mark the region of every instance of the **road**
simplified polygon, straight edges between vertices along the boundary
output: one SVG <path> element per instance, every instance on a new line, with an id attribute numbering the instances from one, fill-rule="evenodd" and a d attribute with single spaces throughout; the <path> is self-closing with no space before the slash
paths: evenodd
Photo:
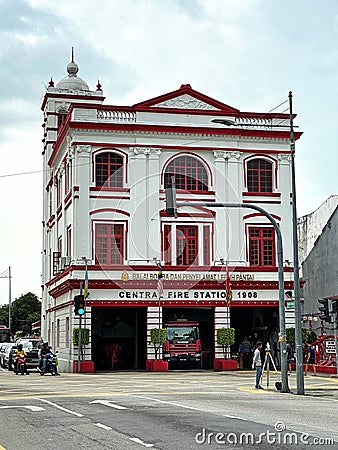
<path id="1" fill-rule="evenodd" d="M 236 372 L 188 371 L 176 371 L 165 373 L 133 372 L 120 372 L 85 374 L 63 374 L 59 377 L 43 376 L 33 372 L 28 376 L 15 376 L 12 372 L 0 371 L 0 449 L 13 450 L 72 449 L 138 449 L 147 448 L 169 450 L 188 449 L 239 449 L 243 448 L 268 449 L 303 449 L 311 447 L 323 449 L 338 449 L 338 378 L 305 377 L 306 396 L 276 392 L 274 388 L 276 375 L 272 374 L 269 387 L 263 391 L 253 389 L 254 371 Z M 296 391 L 296 381 L 293 374 L 290 378 L 290 389 Z"/>

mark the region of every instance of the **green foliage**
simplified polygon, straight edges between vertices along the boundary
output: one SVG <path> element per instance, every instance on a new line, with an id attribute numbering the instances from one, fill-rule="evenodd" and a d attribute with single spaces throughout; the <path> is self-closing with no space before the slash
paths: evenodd
<path id="1" fill-rule="evenodd" d="M 81 345 L 88 345 L 89 343 L 89 329 L 85 328 L 81 328 Z M 74 346 L 78 346 L 79 344 L 79 328 L 74 328 L 73 331 L 73 344 Z"/>
<path id="2" fill-rule="evenodd" d="M 8 305 L 4 305 L 0 307 L 0 325 L 8 326 L 8 315 L 9 307 Z"/>
<path id="3" fill-rule="evenodd" d="M 305 343 L 309 343 L 313 342 L 317 340 L 317 336 L 315 332 L 313 331 L 309 332 L 307 329 L 303 328 L 301 329 L 302 337 L 302 342 Z M 291 344 L 295 344 L 295 328 L 287 328 L 286 331 L 286 340 Z"/>
<path id="4" fill-rule="evenodd" d="M 228 347 L 234 344 L 235 342 L 235 329 L 233 328 L 220 328 L 218 329 L 217 330 L 217 341 L 218 345 L 222 345 L 224 357 L 226 357 L 226 347 Z"/>
<path id="5" fill-rule="evenodd" d="M 22 295 L 13 301 L 11 307 L 11 330 L 13 335 L 18 331 L 22 331 L 22 336 L 29 336 L 31 332 L 31 324 L 41 319 L 41 303 L 37 296 L 30 292 L 24 295 Z M 7 325 L 8 323 L 8 305 L 5 305 L 5 307 L 1 308 L 0 317 L 0 323 Z"/>
<path id="6" fill-rule="evenodd" d="M 23 332 L 22 330 L 18 330 L 17 332 L 16 330 L 15 336 L 15 340 L 16 340 L 22 337 L 23 336 Z"/>
<path id="7" fill-rule="evenodd" d="M 308 333 L 307 342 L 309 344 L 316 341 L 317 339 L 317 334 L 313 331 L 311 331 Z"/>
<path id="8" fill-rule="evenodd" d="M 166 341 L 166 329 L 164 328 L 154 328 L 150 330 L 150 336 L 152 345 L 153 344 L 155 351 L 155 359 L 158 359 L 159 352 L 160 348 Z"/>
<path id="9" fill-rule="evenodd" d="M 294 344 L 295 342 L 295 328 L 287 328 L 286 331 L 286 341 L 291 344 Z"/>

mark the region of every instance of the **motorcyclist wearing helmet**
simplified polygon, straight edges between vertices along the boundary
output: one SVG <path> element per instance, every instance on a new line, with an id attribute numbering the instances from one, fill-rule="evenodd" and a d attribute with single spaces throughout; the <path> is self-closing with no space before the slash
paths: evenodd
<path id="1" fill-rule="evenodd" d="M 26 353 L 24 349 L 22 344 L 18 344 L 17 347 L 17 348 L 15 351 L 15 352 L 14 371 L 17 372 L 18 368 L 18 359 L 23 356 L 26 357 Z M 25 371 L 26 373 L 26 368 Z"/>
<path id="2" fill-rule="evenodd" d="M 43 371 L 45 371 L 47 362 L 46 356 L 49 352 L 48 342 L 43 342 L 40 346 L 39 352 L 38 353 L 39 361 L 38 370 Z"/>

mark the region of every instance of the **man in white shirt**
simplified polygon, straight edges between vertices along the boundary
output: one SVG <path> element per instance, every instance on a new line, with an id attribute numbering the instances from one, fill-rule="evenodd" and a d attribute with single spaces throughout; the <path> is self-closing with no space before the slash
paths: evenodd
<path id="1" fill-rule="evenodd" d="M 260 381 L 262 373 L 262 366 L 261 355 L 262 343 L 263 342 L 259 341 L 256 344 L 256 349 L 255 349 L 253 358 L 252 367 L 253 369 L 256 368 L 256 381 L 255 388 L 258 389 L 265 389 L 260 385 Z"/>

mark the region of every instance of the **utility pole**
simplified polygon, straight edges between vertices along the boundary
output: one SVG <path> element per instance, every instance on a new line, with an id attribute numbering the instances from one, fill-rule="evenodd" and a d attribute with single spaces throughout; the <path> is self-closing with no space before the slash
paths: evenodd
<path id="1" fill-rule="evenodd" d="M 8 276 L 9 280 L 9 317 L 8 321 L 9 323 L 9 327 L 10 337 L 11 335 L 11 331 L 12 329 L 11 324 L 12 320 L 11 315 L 11 281 L 11 266 L 9 266 Z"/>
<path id="2" fill-rule="evenodd" d="M 290 129 L 290 148 L 291 156 L 292 196 L 292 205 L 293 243 L 294 275 L 294 292 L 295 314 L 295 335 L 296 357 L 297 394 L 304 395 L 304 384 L 303 361 L 302 336 L 301 329 L 301 320 L 300 315 L 301 311 L 300 302 L 300 289 L 299 266 L 298 241 L 297 205 L 296 198 L 295 167 L 295 143 L 293 122 L 292 93 L 290 90 L 289 95 Z"/>
<path id="3" fill-rule="evenodd" d="M 0 274 L 0 278 L 8 278 L 9 282 L 9 287 L 8 294 L 9 298 L 8 317 L 8 326 L 10 334 L 11 337 L 11 333 L 12 327 L 11 328 L 12 319 L 12 315 L 11 311 L 12 307 L 11 296 L 11 277 L 12 279 L 11 272 L 11 266 L 9 266 L 7 274 L 7 270 Z"/>

